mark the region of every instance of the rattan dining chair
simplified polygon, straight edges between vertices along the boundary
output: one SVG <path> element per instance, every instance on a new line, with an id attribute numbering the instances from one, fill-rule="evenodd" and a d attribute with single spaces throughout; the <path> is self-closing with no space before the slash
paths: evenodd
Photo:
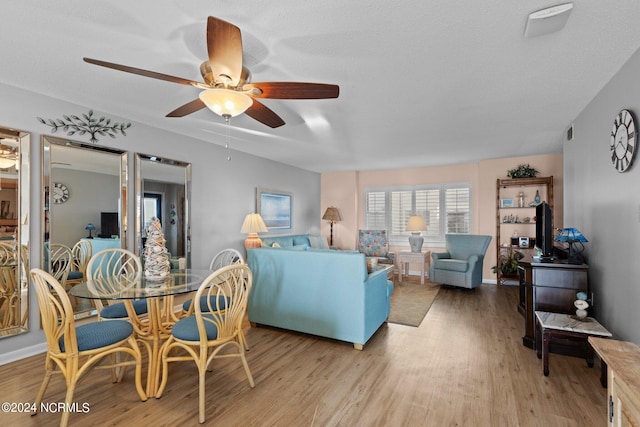
<path id="1" fill-rule="evenodd" d="M 19 300 L 20 296 L 18 283 L 17 268 L 17 258 L 14 241 L 0 241 L 0 328 L 4 328 L 14 326 L 18 326 L 19 316 Z"/>
<path id="2" fill-rule="evenodd" d="M 139 257 L 133 253 L 125 249 L 119 248 L 110 248 L 98 252 L 89 259 L 86 269 L 86 275 L 89 280 L 124 275 L 128 275 L 134 277 L 142 274 L 142 265 Z M 101 299 L 94 300 L 98 314 L 100 320 L 125 319 L 129 317 L 124 303 L 118 300 L 108 300 L 106 307 Z M 140 316 L 146 314 L 148 310 L 146 300 L 137 300 L 132 303 L 136 315 Z"/>
<path id="3" fill-rule="evenodd" d="M 244 264 L 245 262 L 243 255 L 238 250 L 231 248 L 220 250 L 212 259 L 210 265 L 210 270 L 215 271 L 226 266 L 236 264 Z M 191 316 L 193 313 L 192 299 L 187 299 L 183 304 L 182 308 L 183 310 L 182 317 Z M 241 332 L 241 339 L 246 351 L 249 350 L 248 343 L 242 329 Z M 216 305 L 213 300 L 211 304 L 221 310 L 224 310 L 225 301 L 221 301 Z M 202 301 L 201 307 L 207 307 L 206 301 Z"/>
<path id="4" fill-rule="evenodd" d="M 74 315 L 68 295 L 60 283 L 51 274 L 39 269 L 32 269 L 30 275 L 36 291 L 42 326 L 47 342 L 47 349 L 45 363 L 45 376 L 37 394 L 34 406 L 37 412 L 52 375 L 62 373 L 66 382 L 65 404 L 68 408 L 73 402 L 74 391 L 78 382 L 91 368 L 102 369 L 111 369 L 115 378 L 115 370 L 130 365 L 135 365 L 135 387 L 141 400 L 146 401 L 147 397 L 142 387 L 141 375 L 142 361 L 141 352 L 136 342 L 133 326 L 129 322 L 121 320 L 88 323 L 80 326 L 75 326 Z M 116 363 L 96 366 L 97 362 L 108 356 L 119 355 L 113 359 Z M 60 426 L 66 426 L 69 419 L 70 411 L 63 411 Z M 133 359 L 128 361 L 127 354 Z"/>
<path id="5" fill-rule="evenodd" d="M 52 243 L 49 247 L 49 256 L 51 269 L 50 271 L 52 276 L 67 290 L 67 283 L 68 275 L 71 269 L 72 257 L 72 253 L 70 248 L 63 244 Z"/>
<path id="6" fill-rule="evenodd" d="M 219 269 L 206 278 L 196 293 L 194 300 L 194 315 L 181 319 L 174 325 L 171 335 L 166 341 L 161 356 L 163 369 L 162 380 L 156 397 L 160 398 L 167 384 L 169 362 L 192 361 L 197 364 L 199 380 L 199 423 L 205 422 L 205 376 L 213 360 L 219 358 L 239 358 L 243 366 L 251 388 L 255 386 L 245 355 L 244 345 L 241 341 L 242 322 L 246 311 L 252 283 L 252 273 L 246 264 L 235 264 Z M 210 301 L 227 301 L 224 312 L 218 310 Z"/>
<path id="7" fill-rule="evenodd" d="M 73 286 L 73 285 L 81 283 L 85 280 L 86 274 L 86 269 L 88 262 L 92 255 L 92 247 L 91 242 L 87 239 L 81 239 L 71 248 L 72 256 L 71 268 L 67 278 L 67 285 Z"/>
<path id="8" fill-rule="evenodd" d="M 237 250 L 232 248 L 228 248 L 222 250 L 215 255 L 212 259 L 210 265 L 210 270 L 214 271 L 222 267 L 234 264 L 243 264 L 245 261 L 243 255 Z"/>

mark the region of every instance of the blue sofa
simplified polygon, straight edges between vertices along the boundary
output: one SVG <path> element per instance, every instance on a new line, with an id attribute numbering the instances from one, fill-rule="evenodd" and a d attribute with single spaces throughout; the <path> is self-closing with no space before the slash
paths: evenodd
<path id="1" fill-rule="evenodd" d="M 445 234 L 446 248 L 446 252 L 432 253 L 432 259 L 429 271 L 429 280 L 432 282 L 472 289 L 482 283 L 482 274 L 484 257 L 492 236 L 484 235 L 454 234 Z"/>
<path id="2" fill-rule="evenodd" d="M 253 286 L 249 297 L 248 316 L 251 324 L 261 324 L 350 342 L 361 351 L 364 345 L 388 317 L 393 283 L 387 280 L 386 272 L 382 270 L 367 274 L 364 254 L 356 252 L 303 248 L 306 244 L 278 248 L 266 247 L 248 250 L 247 262 L 253 274 Z"/>

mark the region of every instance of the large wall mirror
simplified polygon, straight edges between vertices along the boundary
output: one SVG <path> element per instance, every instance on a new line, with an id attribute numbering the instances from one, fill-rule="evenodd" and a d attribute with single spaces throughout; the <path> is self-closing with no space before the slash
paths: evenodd
<path id="1" fill-rule="evenodd" d="M 167 248 L 171 255 L 171 268 L 187 268 L 191 267 L 190 246 L 190 208 L 189 203 L 191 191 L 191 164 L 184 162 L 142 154 L 136 153 L 135 157 L 136 169 L 136 250 L 141 257 L 144 251 L 149 223 L 153 217 L 158 217 L 162 226 Z"/>
<path id="2" fill-rule="evenodd" d="M 0 127 L 0 338 L 28 332 L 29 286 L 29 224 L 31 220 L 29 199 L 30 195 L 30 134 L 22 131 Z"/>
<path id="3" fill-rule="evenodd" d="M 127 214 L 127 153 L 123 151 L 50 136 L 42 136 L 44 206 L 43 220 L 44 239 L 42 264 L 67 289 L 83 281 L 88 258 L 102 249 L 126 247 Z M 71 297 L 76 319 L 96 314 L 89 300 Z"/>

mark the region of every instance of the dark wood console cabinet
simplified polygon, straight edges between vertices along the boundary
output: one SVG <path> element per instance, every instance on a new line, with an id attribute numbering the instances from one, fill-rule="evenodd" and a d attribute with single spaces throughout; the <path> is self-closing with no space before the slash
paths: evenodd
<path id="1" fill-rule="evenodd" d="M 519 262 L 519 284 L 520 298 L 517 310 L 525 317 L 525 333 L 522 339 L 525 346 L 535 349 L 535 320 L 534 311 L 545 311 L 569 314 L 574 314 L 576 310 L 574 304 L 577 292 L 582 291 L 589 295 L 588 282 L 588 265 L 584 264 L 577 265 L 569 264 L 565 261 L 547 262 L 535 262 L 531 256 L 527 255 Z"/>

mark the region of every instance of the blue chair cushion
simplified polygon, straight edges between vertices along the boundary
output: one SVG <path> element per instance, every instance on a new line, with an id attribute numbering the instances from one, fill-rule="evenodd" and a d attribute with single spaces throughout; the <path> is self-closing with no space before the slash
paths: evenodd
<path id="1" fill-rule="evenodd" d="M 434 262 L 434 268 L 442 270 L 454 271 L 459 272 L 465 272 L 469 269 L 469 264 L 466 260 L 452 259 L 441 259 Z"/>
<path id="2" fill-rule="evenodd" d="M 222 310 L 226 309 L 227 299 L 222 296 L 218 297 L 218 305 L 215 301 L 216 296 L 211 296 L 211 305 L 218 310 Z M 207 303 L 207 296 L 200 296 L 200 306 L 202 311 L 205 312 L 209 311 Z M 183 304 L 183 310 L 188 311 L 192 303 L 192 299 L 187 299 Z"/>
<path id="3" fill-rule="evenodd" d="M 172 334 L 175 338 L 186 341 L 199 341 L 200 339 L 195 316 L 189 316 L 182 319 L 175 323 L 172 330 Z M 216 326 L 210 322 L 204 321 L 208 341 L 216 339 L 218 335 Z M 203 317 L 213 318 L 212 314 L 204 314 Z"/>
<path id="4" fill-rule="evenodd" d="M 78 280 L 83 278 L 83 276 L 82 272 L 78 271 L 70 271 L 68 274 L 67 279 L 70 280 Z"/>
<path id="5" fill-rule="evenodd" d="M 128 321 L 120 320 L 114 320 L 106 322 L 96 322 L 90 323 L 76 327 L 76 336 L 79 351 L 85 351 L 104 347 L 124 340 L 133 334 L 133 326 Z M 64 339 L 63 335 L 59 340 L 59 344 L 62 351 L 65 352 Z"/>
<path id="6" fill-rule="evenodd" d="M 124 303 L 116 303 L 108 306 L 103 309 L 100 314 L 102 318 L 113 319 L 122 319 L 128 317 Z M 133 306 L 136 313 L 138 315 L 146 314 L 148 310 L 146 300 L 138 300 L 133 302 Z"/>

